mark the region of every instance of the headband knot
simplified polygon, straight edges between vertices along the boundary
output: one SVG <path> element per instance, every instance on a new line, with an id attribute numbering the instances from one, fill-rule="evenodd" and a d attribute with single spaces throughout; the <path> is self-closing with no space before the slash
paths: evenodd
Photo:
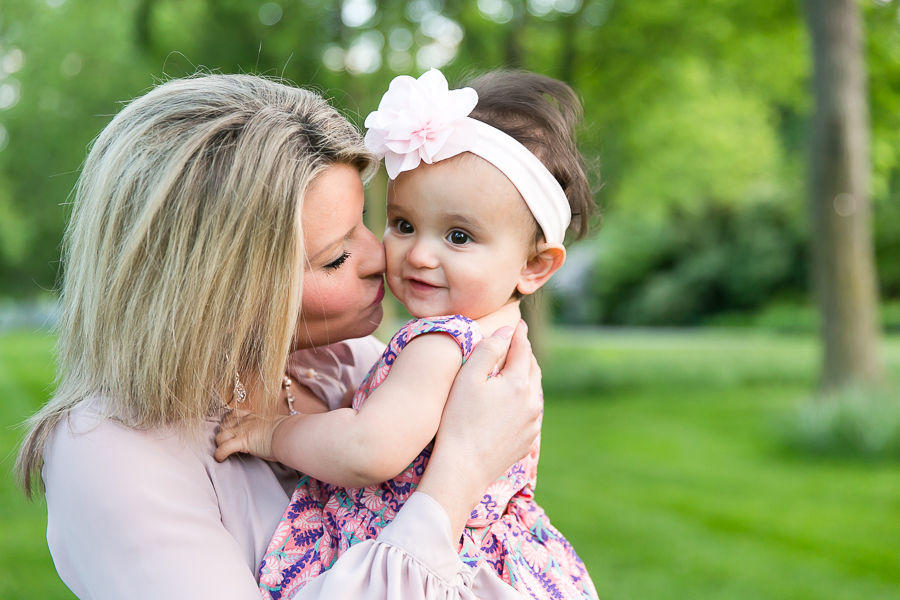
<path id="1" fill-rule="evenodd" d="M 393 180 L 402 172 L 414 169 L 422 162 L 432 164 L 468 151 L 490 162 L 510 180 L 520 193 L 540 226 L 547 242 L 562 243 L 571 218 L 571 210 L 564 192 L 556 179 L 537 157 L 514 138 L 487 124 L 468 117 L 479 101 L 477 92 L 470 87 L 451 91 L 444 75 L 438 69 L 431 69 L 417 79 L 403 75 L 393 79 L 377 110 L 369 114 L 365 121 L 365 146 L 380 158 L 384 158 L 388 175 Z"/>

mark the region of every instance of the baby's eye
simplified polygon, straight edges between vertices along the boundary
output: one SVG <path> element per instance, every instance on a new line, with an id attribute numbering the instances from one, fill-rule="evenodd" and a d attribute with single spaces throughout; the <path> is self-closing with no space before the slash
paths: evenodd
<path id="1" fill-rule="evenodd" d="M 414 228 L 409 222 L 399 218 L 396 225 L 397 231 L 402 234 L 410 234 L 414 232 Z"/>
<path id="2" fill-rule="evenodd" d="M 447 237 L 448 241 L 452 244 L 457 245 L 464 245 L 471 240 L 470 236 L 464 232 L 456 230 L 458 231 L 452 231 Z"/>

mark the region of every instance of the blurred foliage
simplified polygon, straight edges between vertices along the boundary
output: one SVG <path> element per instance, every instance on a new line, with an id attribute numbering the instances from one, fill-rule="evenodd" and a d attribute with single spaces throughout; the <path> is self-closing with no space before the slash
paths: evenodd
<path id="1" fill-rule="evenodd" d="M 802 294 L 806 284 L 805 236 L 796 214 L 791 215 L 791 203 L 760 202 L 744 207 L 732 204 L 708 204 L 695 214 L 674 209 L 666 220 L 612 215 L 607 221 L 605 230 L 595 243 L 598 255 L 595 271 L 593 294 L 599 300 L 597 321 L 619 324 L 699 324 L 706 315 L 727 311 L 752 311 L 760 308 L 778 294 Z"/>
<path id="2" fill-rule="evenodd" d="M 712 325 L 730 327 L 752 327 L 778 333 L 812 335 L 818 334 L 821 330 L 821 320 L 817 307 L 809 303 L 785 300 L 776 300 L 766 305 L 761 311 L 754 313 L 723 313 L 712 316 L 706 322 Z M 900 333 L 900 302 L 891 301 L 881 303 L 879 314 L 881 330 L 888 333 Z"/>
<path id="3" fill-rule="evenodd" d="M 527 68 L 569 81 L 584 98 L 587 118 L 579 140 L 586 157 L 603 171 L 597 195 L 606 216 L 606 232 L 585 246 L 592 260 L 579 318 L 608 323 L 667 324 L 704 322 L 714 315 L 757 310 L 775 300 L 802 298 L 807 294 L 805 169 L 806 122 L 810 111 L 808 43 L 797 0 L 746 1 L 613 0 L 331 0 L 3 0 L 0 19 L 0 297 L 34 297 L 54 288 L 67 203 L 88 145 L 124 102 L 141 94 L 159 81 L 200 72 L 247 72 L 279 77 L 321 90 L 357 124 L 376 104 L 391 78 L 399 73 L 417 74 L 432 66 L 443 68 L 453 80 L 471 71 L 507 66 Z M 870 73 L 878 264 L 884 296 L 900 299 L 900 30 L 897 0 L 865 0 Z"/>

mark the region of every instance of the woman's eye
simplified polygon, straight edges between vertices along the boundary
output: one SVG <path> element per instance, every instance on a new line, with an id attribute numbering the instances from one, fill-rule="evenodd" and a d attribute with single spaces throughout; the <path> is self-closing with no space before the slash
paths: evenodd
<path id="1" fill-rule="evenodd" d="M 469 235 L 461 231 L 454 231 L 449 234 L 447 239 L 451 243 L 455 245 L 463 245 L 472 240 Z"/>
<path id="2" fill-rule="evenodd" d="M 397 223 L 396 227 L 398 232 L 404 234 L 410 234 L 414 232 L 413 226 L 407 221 L 400 219 Z"/>
<path id="3" fill-rule="evenodd" d="M 350 256 L 350 252 L 344 252 L 340 257 L 330 263 L 326 264 L 324 268 L 328 271 L 336 270 L 342 266 Z"/>

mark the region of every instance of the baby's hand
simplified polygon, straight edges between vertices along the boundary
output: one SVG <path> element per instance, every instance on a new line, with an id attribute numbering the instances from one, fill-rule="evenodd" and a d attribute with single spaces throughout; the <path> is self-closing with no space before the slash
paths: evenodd
<path id="1" fill-rule="evenodd" d="M 220 462 L 232 454 L 240 452 L 251 454 L 265 460 L 276 461 L 272 449 L 272 442 L 275 429 L 288 416 L 282 415 L 277 415 L 271 418 L 265 418 L 247 411 L 235 410 L 227 415 L 220 425 L 219 431 L 216 436 L 217 448 L 214 455 L 215 459 Z"/>

